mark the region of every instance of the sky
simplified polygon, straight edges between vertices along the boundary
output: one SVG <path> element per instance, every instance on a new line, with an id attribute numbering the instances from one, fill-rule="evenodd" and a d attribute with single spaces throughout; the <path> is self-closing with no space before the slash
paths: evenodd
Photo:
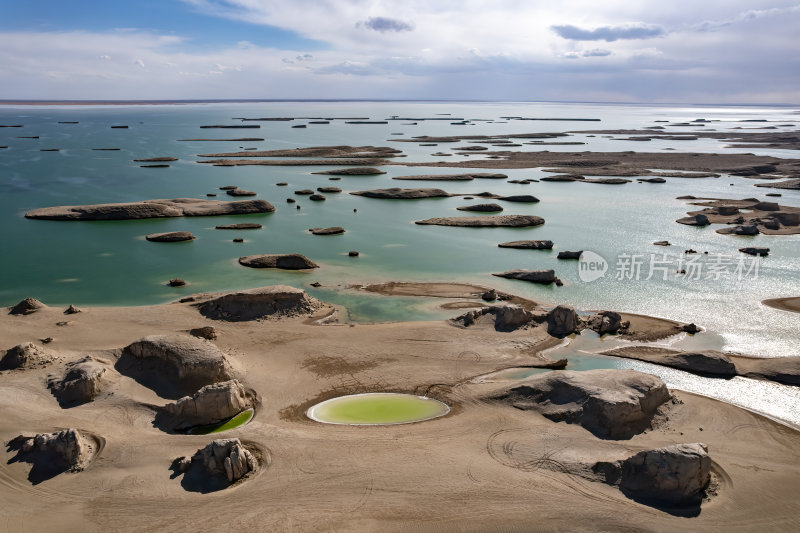
<path id="1" fill-rule="evenodd" d="M 800 2 L 796 0 L 391 0 L 0 0 L 0 99 L 410 99 L 528 101 L 572 101 L 721 104 L 732 103 L 800 103 Z"/>

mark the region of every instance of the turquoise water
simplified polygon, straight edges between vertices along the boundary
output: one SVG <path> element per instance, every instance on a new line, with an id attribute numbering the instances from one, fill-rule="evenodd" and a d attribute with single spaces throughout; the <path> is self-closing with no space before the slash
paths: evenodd
<path id="1" fill-rule="evenodd" d="M 165 302 L 193 292 L 244 288 L 280 283 L 303 287 L 317 297 L 346 306 L 351 321 L 434 319 L 459 313 L 438 311 L 430 300 L 389 298 L 340 290 L 346 284 L 398 280 L 461 281 L 495 286 L 547 304 L 568 303 L 584 309 L 602 308 L 642 313 L 695 322 L 711 331 L 701 340 L 723 349 L 772 356 L 800 354 L 797 316 L 760 305 L 763 298 L 800 294 L 800 236 L 730 237 L 673 223 L 689 208 L 675 196 L 762 197 L 769 190 L 752 187 L 758 181 L 726 176 L 718 179 L 667 179 L 667 183 L 615 186 L 546 182 L 518 185 L 496 180 L 430 183 L 452 193 L 535 194 L 539 204 L 503 204 L 506 214 L 534 214 L 546 218 L 546 225 L 528 229 L 417 227 L 415 219 L 464 214 L 454 209 L 469 202 L 459 198 L 387 201 L 351 196 L 348 191 L 394 186 L 418 187 L 424 183 L 391 181 L 391 176 L 459 172 L 463 170 L 388 166 L 386 176 L 347 177 L 335 182 L 311 172 L 335 167 L 214 167 L 196 163 L 198 154 L 251 148 L 275 149 L 322 145 L 370 145 L 399 147 L 407 156 L 396 161 L 460 160 L 466 156 L 435 157 L 430 154 L 470 143 L 424 147 L 391 140 L 418 135 L 495 134 L 645 127 L 657 120 L 722 119 L 701 129 L 765 126 L 738 120 L 766 117 L 774 125 L 793 123 L 795 108 L 720 108 L 562 104 L 398 103 L 274 103 L 109 107 L 0 107 L 0 124 L 21 123 L 25 128 L 0 128 L 0 173 L 0 224 L 6 253 L 0 269 L 0 305 L 10 305 L 29 295 L 54 305 L 135 305 Z M 274 214 L 113 222 L 54 222 L 23 219 L 24 211 L 37 207 L 180 197 L 204 197 L 229 184 L 255 191 L 278 208 Z M 686 248 L 738 256 L 739 246 L 767 246 L 773 251 L 761 264 L 757 280 L 615 280 L 613 271 L 619 254 L 679 253 Z M 448 112 L 453 117 L 500 120 L 502 116 L 601 118 L 601 122 L 512 121 L 455 126 L 448 121 L 391 122 L 387 125 L 349 125 L 340 120 L 293 130 L 291 126 L 308 121 L 260 122 L 261 129 L 199 129 L 204 124 L 236 124 L 232 117 L 292 116 L 317 117 L 429 117 Z M 525 146 L 513 149 L 564 151 L 605 150 L 737 152 L 715 140 L 630 142 L 578 135 L 562 139 L 589 142 L 583 146 Z M 302 252 L 322 266 L 310 274 L 241 268 L 235 260 L 244 254 Z M 607 277 L 589 284 L 579 280 L 576 262 L 555 260 L 558 250 L 593 250 L 612 263 Z M 565 287 L 545 287 L 491 277 L 491 273 L 515 268 L 555 268 Z M 296 190 L 334 184 L 345 191 L 316 204 L 299 197 L 300 210 L 284 201 Z M 551 239 L 557 244 L 552 252 L 499 249 L 496 243 L 521 239 Z M 196 241 L 176 244 L 146 242 L 144 234 L 180 230 L 193 231 Z M 162 156 L 179 157 L 169 168 L 142 169 L 132 159 Z M 264 230 L 220 232 L 214 225 L 244 221 L 264 224 Z M 264 142 L 178 142 L 180 138 L 264 137 Z M 339 236 L 313 236 L 306 229 L 342 225 L 348 232 Z M 538 169 L 502 171 L 512 179 L 537 178 L 547 175 Z M 782 157 L 797 156 L 789 150 L 746 149 L 754 153 Z M 800 192 L 782 191 L 784 204 L 800 206 Z M 169 288 L 164 284 L 176 276 L 188 281 L 187 288 Z M 677 245 L 667 250 L 651 246 L 653 241 L 666 239 Z M 314 280 L 334 288 L 309 289 Z M 347 257 L 348 250 L 359 250 L 359 258 Z M 669 128 L 684 135 L 693 128 Z M 94 151 L 90 148 L 122 148 L 117 151 Z M 117 124 L 129 124 L 129 129 L 110 129 Z M 15 138 L 37 135 L 39 140 Z"/>

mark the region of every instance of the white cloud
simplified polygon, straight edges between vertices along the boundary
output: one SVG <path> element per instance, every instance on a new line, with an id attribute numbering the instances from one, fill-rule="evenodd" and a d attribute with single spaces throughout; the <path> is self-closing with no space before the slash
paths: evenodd
<path id="1" fill-rule="evenodd" d="M 694 26 L 695 29 L 702 31 L 714 31 L 737 23 L 753 21 L 764 18 L 782 15 L 791 15 L 800 13 L 800 3 L 792 6 L 780 8 L 756 9 L 752 9 L 741 12 L 729 19 L 705 21 L 698 25 Z"/>
<path id="2" fill-rule="evenodd" d="M 800 3 L 776 7 L 778 0 L 734 0 L 686 3 L 573 0 L 546 3 L 517 0 L 470 0 L 430 2 L 426 0 L 297 0 L 291 3 L 268 0 L 182 0 L 196 9 L 221 17 L 277 27 L 325 44 L 314 50 L 279 50 L 240 40 L 227 46 L 187 48 L 181 35 L 162 35 L 134 30 L 99 32 L 0 32 L 0 70 L 7 81 L 0 89 L 0 97 L 129 98 L 190 98 L 194 97 L 269 98 L 359 97 L 581 99 L 596 97 L 620 100 L 707 101 L 711 90 L 717 102 L 727 94 L 737 101 L 800 101 L 800 64 L 794 45 L 800 20 Z M 413 32 L 388 23 L 377 23 L 378 30 L 362 24 L 382 17 L 413 26 Z M 549 28 L 573 28 L 578 31 L 568 40 Z M 595 48 L 599 39 L 614 44 Z M 654 37 L 646 41 L 630 37 Z"/>
<path id="3" fill-rule="evenodd" d="M 635 57 L 656 57 L 664 55 L 662 51 L 657 48 L 651 48 L 645 48 L 634 50 L 632 54 Z"/>
<path id="4" fill-rule="evenodd" d="M 634 23 L 620 26 L 602 26 L 592 29 L 581 28 L 573 25 L 555 25 L 550 28 L 562 38 L 580 41 L 592 41 L 603 40 L 607 42 L 611 42 L 619 40 L 629 40 L 648 39 L 662 36 L 666 33 L 664 29 L 655 25 L 640 23 Z"/>
<path id="5" fill-rule="evenodd" d="M 378 74 L 380 70 L 366 63 L 347 60 L 334 65 L 330 65 L 316 69 L 317 74 L 341 74 L 363 76 Z"/>
<path id="6" fill-rule="evenodd" d="M 597 48 L 584 51 L 582 54 L 583 57 L 605 57 L 610 55 L 613 53 L 609 50 Z"/>

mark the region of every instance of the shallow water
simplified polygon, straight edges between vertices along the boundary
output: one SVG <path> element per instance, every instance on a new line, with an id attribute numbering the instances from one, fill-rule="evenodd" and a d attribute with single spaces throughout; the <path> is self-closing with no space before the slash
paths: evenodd
<path id="1" fill-rule="evenodd" d="M 389 393 L 367 393 L 334 398 L 320 403 L 309 409 L 307 415 L 315 421 L 333 424 L 356 425 L 387 425 L 402 424 L 423 421 L 442 416 L 449 412 L 449 407 L 443 403 L 430 398 L 405 394 Z"/>
<path id="2" fill-rule="evenodd" d="M 193 435 L 203 435 L 219 433 L 237 428 L 245 425 L 251 421 L 254 415 L 254 409 L 247 409 L 225 421 L 218 423 L 193 427 L 186 433 Z"/>
<path id="3" fill-rule="evenodd" d="M 468 159 L 460 155 L 444 158 L 430 155 L 468 142 L 425 147 L 391 140 L 420 135 L 493 134 L 645 127 L 661 119 L 684 122 L 699 118 L 721 120 L 696 129 L 720 129 L 764 125 L 737 120 L 768 118 L 771 125 L 792 123 L 793 107 L 693 107 L 518 103 L 287 103 L 112 107 L 0 107 L 0 124 L 21 123 L 25 128 L 0 128 L 0 176 L 0 213 L 5 259 L 0 266 L 0 305 L 11 305 L 30 295 L 53 305 L 134 305 L 166 302 L 193 292 L 239 289 L 281 283 L 307 288 L 313 295 L 347 307 L 350 321 L 432 319 L 450 315 L 414 299 L 394 300 L 334 289 L 344 284 L 391 280 L 458 281 L 490 285 L 548 304 L 567 303 L 583 309 L 615 309 L 695 322 L 715 333 L 716 348 L 770 356 L 800 354 L 799 316 L 762 306 L 761 299 L 800 294 L 800 236 L 732 237 L 675 223 L 689 208 L 675 196 L 762 197 L 770 190 L 753 188 L 755 180 L 726 176 L 716 179 L 667 178 L 667 184 L 628 184 L 620 186 L 546 182 L 518 185 L 496 180 L 430 183 L 452 193 L 534 194 L 542 201 L 536 204 L 503 204 L 506 214 L 535 214 L 546 218 L 545 226 L 523 229 L 416 226 L 412 221 L 430 217 L 461 215 L 455 208 L 470 202 L 456 198 L 392 201 L 349 196 L 349 191 L 392 186 L 425 187 L 425 183 L 392 181 L 394 175 L 463 172 L 468 169 L 387 166 L 385 176 L 328 178 L 310 173 L 334 167 L 214 167 L 195 163 L 198 154 L 247 148 L 274 149 L 321 145 L 369 145 L 398 147 L 408 155 L 396 161 L 426 161 Z M 230 199 L 217 188 L 230 183 L 254 191 L 277 207 L 274 214 L 110 222 L 55 222 L 23 219 L 24 211 L 37 207 L 220 194 L 217 199 Z M 614 278 L 620 254 L 641 255 L 647 268 L 651 254 L 669 253 L 673 260 L 686 248 L 739 258 L 738 248 L 747 245 L 771 247 L 770 256 L 762 261 L 757 279 L 688 280 L 676 277 L 631 280 Z M 500 120 L 502 116 L 601 118 L 600 122 L 509 121 L 456 126 L 447 121 L 392 121 L 387 125 L 349 125 L 340 120 L 296 130 L 290 126 L 308 121 L 260 122 L 261 129 L 199 129 L 202 124 L 235 124 L 231 117 L 292 116 L 317 117 L 431 117 L 448 111 L 454 117 Z M 588 142 L 581 146 L 521 146 L 514 150 L 593 151 L 608 150 L 741 152 L 715 140 L 630 142 L 578 134 L 562 139 Z M 257 270 L 240 267 L 235 260 L 245 254 L 302 252 L 322 266 L 311 273 Z M 606 277 L 590 283 L 580 281 L 576 262 L 555 260 L 558 250 L 594 250 L 610 263 Z M 515 268 L 554 268 L 566 286 L 548 287 L 491 277 L 491 273 Z M 334 184 L 345 191 L 316 204 L 299 198 L 300 210 L 284 202 L 295 190 Z M 496 248 L 500 241 L 549 238 L 557 244 L 552 252 Z M 147 233 L 189 230 L 198 238 L 185 244 L 145 242 Z M 133 158 L 178 156 L 170 168 L 140 168 Z M 218 231 L 214 225 L 248 221 L 263 223 L 262 231 Z M 178 142 L 186 138 L 228 138 L 263 137 L 263 142 Z M 339 236 L 313 236 L 306 229 L 342 225 L 348 232 Z M 543 177 L 542 169 L 502 171 L 512 179 Z M 797 156 L 789 150 L 746 149 L 750 152 L 781 157 Z M 800 206 L 800 192 L 782 191 L 781 203 Z M 187 288 L 169 288 L 164 284 L 176 276 L 188 281 Z M 676 245 L 667 249 L 653 247 L 651 242 L 666 239 Z M 333 288 L 309 290 L 312 280 Z M 668 131 L 685 134 L 694 128 L 673 127 Z M 111 124 L 128 124 L 130 129 L 110 129 Z M 119 147 L 120 151 L 92 151 L 104 147 Z M 361 252 L 358 258 L 347 257 L 349 249 Z M 61 152 L 39 152 L 43 148 L 61 148 Z M 15 137 L 39 134 L 38 140 Z M 75 119 L 80 124 L 56 124 Z"/>

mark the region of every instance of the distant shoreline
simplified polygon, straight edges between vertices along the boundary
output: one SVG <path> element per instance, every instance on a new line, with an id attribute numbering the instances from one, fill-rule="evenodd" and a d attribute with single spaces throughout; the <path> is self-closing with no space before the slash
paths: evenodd
<path id="1" fill-rule="evenodd" d="M 144 99 L 124 100 L 69 100 L 47 99 L 37 100 L 15 99 L 0 99 L 0 106 L 94 106 L 163 105 L 182 105 L 232 103 L 286 103 L 297 102 L 304 103 L 317 102 L 322 103 L 351 102 L 406 102 L 429 103 L 478 103 L 575 104 L 610 105 L 661 107 L 684 106 L 711 107 L 796 107 L 800 104 L 785 103 L 704 103 L 666 102 L 614 102 L 529 100 L 525 101 L 432 99 L 428 98 L 418 99 L 349 99 L 345 98 L 333 99 L 316 98 L 302 99 L 182 99 L 174 100 L 166 99 L 148 100 Z"/>
<path id="2" fill-rule="evenodd" d="M 462 102 L 453 100 L 393 100 L 371 99 L 214 99 L 149 100 L 21 100 L 9 100 L 0 100 L 0 106 L 94 106 L 161 105 L 185 105 L 229 103 L 251 104 L 256 103 L 290 103 L 294 102 L 303 103 L 316 102 L 325 103 L 348 102 L 425 102 L 448 103 Z M 480 103 L 489 101 L 475 100 L 463 102 Z"/>
<path id="3" fill-rule="evenodd" d="M 472 103 L 491 102 L 482 100 L 437 100 L 421 99 L 399 100 L 371 99 L 195 99 L 188 99 L 170 100 L 166 99 L 152 100 L 41 100 L 8 99 L 0 101 L 0 105 L 31 106 L 86 106 L 101 105 L 110 106 L 133 105 L 184 105 L 230 103 L 252 104 L 257 103 L 308 103 L 313 102 L 326 103 L 349 102 L 420 102 L 443 103 Z"/>

